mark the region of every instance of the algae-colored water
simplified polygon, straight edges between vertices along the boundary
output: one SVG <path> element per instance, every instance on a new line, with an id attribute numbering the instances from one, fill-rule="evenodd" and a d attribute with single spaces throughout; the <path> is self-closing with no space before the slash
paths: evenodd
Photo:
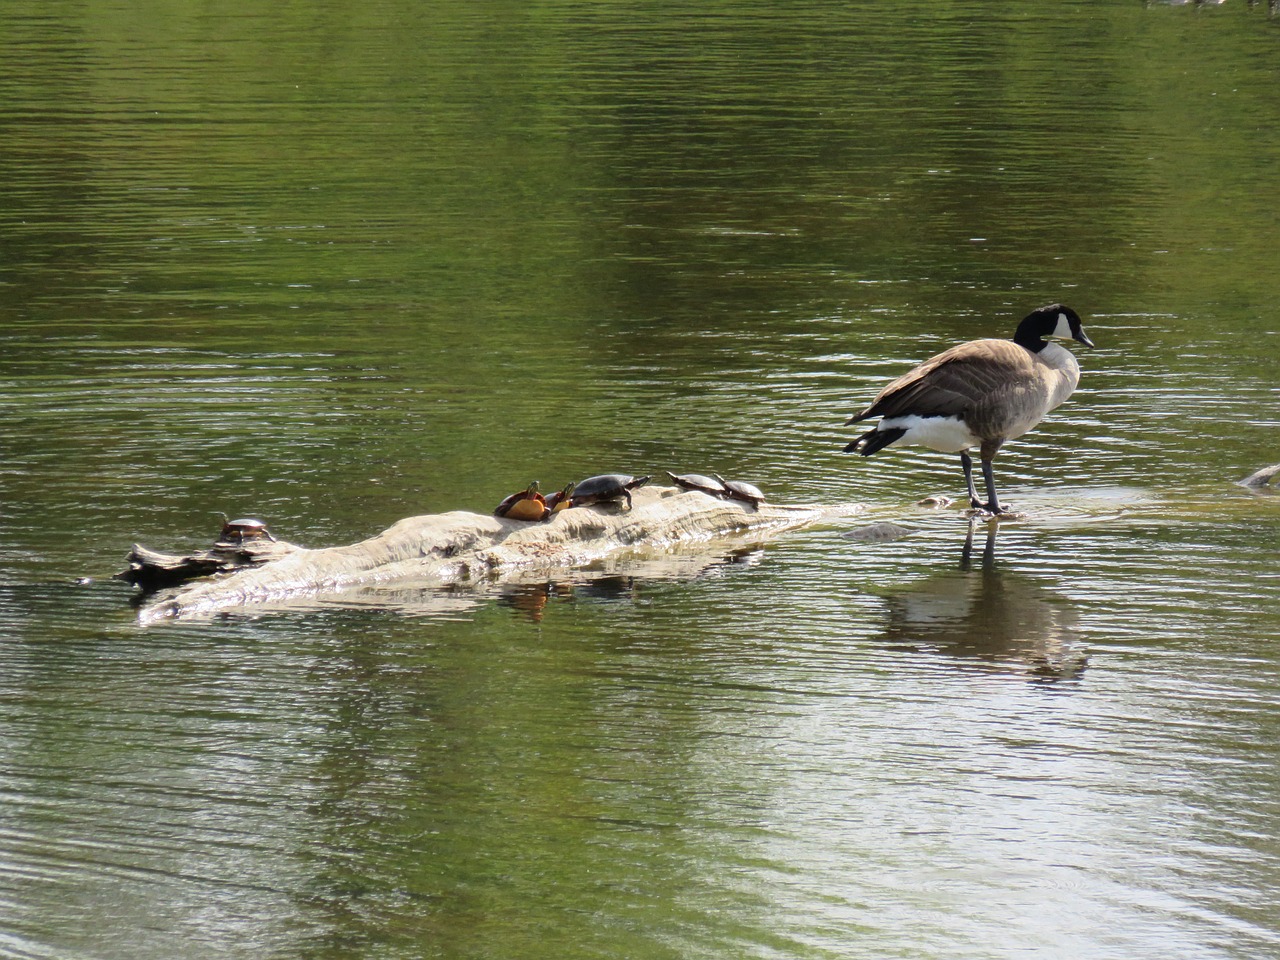
<path id="1" fill-rule="evenodd" d="M 811 3 L 215 4 L 172 3 L 50 3 L 0 9 L 0 803 L 0 956 L 76 958 L 761 958 L 1270 957 L 1280 948 L 1277 708 L 1280 704 L 1280 501 L 1230 482 L 1280 458 L 1275 183 L 1280 157 L 1280 24 L 1264 5 Z M 596 570 L 570 580 L 442 591 L 405 583 L 317 607 L 141 628 L 115 573 L 132 541 L 170 550 L 207 545 L 225 512 L 264 516 L 278 535 L 310 547 L 355 542 L 409 515 L 491 507 L 536 476 L 548 488 L 594 472 L 714 471 L 751 480 L 779 502 L 867 503 L 867 514 L 738 548 L 718 563 Z M 1029 308 L 1059 300 L 1077 309 L 1094 341 L 1076 397 L 996 462 L 1003 497 L 1028 519 L 973 531 L 958 511 L 913 508 L 920 496 L 960 493 L 956 458 L 918 451 L 847 457 L 845 418 L 906 367 L 961 339 L 1006 335 Z M 851 526 L 886 520 L 914 531 L 889 543 L 849 538 Z"/>

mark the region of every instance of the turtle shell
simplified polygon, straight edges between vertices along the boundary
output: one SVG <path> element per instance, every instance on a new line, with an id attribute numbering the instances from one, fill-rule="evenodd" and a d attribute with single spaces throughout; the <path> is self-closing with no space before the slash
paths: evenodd
<path id="1" fill-rule="evenodd" d="M 717 475 L 713 476 L 723 484 L 726 498 L 757 504 L 765 502 L 765 496 L 759 488 L 749 483 L 742 481 L 727 481 Z"/>
<path id="2" fill-rule="evenodd" d="M 517 492 L 503 499 L 494 511 L 494 516 L 525 520 L 542 520 L 547 513 L 545 500 L 538 491 L 539 481 L 532 481 L 526 489 Z"/>
<path id="3" fill-rule="evenodd" d="M 242 518 L 231 520 L 225 520 L 217 541 L 219 543 L 243 543 L 249 541 L 264 540 L 275 541 L 275 537 L 270 533 L 265 522 L 255 518 Z"/>
<path id="4" fill-rule="evenodd" d="M 625 499 L 629 509 L 631 505 L 631 496 L 630 491 L 643 485 L 649 481 L 650 477 L 646 476 L 638 478 L 623 474 L 609 474 L 590 477 L 576 484 L 570 506 L 577 507 L 591 504 Z"/>
<path id="5" fill-rule="evenodd" d="M 531 499 L 526 498 L 517 500 L 507 512 L 505 516 L 510 519 L 528 521 L 537 521 L 545 519 L 550 513 L 542 497 L 538 497 Z"/>
<path id="6" fill-rule="evenodd" d="M 553 512 L 557 512 L 561 510 L 566 509 L 570 506 L 573 494 L 576 484 L 571 482 L 562 489 L 553 493 L 545 498 L 545 505 Z"/>
<path id="7" fill-rule="evenodd" d="M 682 489 L 697 491 L 716 497 L 723 497 L 725 493 L 725 488 L 721 482 L 711 477 L 698 474 L 691 474 L 679 475 L 666 471 L 668 475 L 675 484 Z"/>

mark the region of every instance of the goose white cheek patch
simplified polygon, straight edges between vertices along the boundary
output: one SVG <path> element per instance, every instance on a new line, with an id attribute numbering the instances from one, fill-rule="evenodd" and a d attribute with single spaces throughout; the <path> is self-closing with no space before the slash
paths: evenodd
<path id="1" fill-rule="evenodd" d="M 1071 339 L 1073 335 L 1068 317 L 1065 313 L 1059 313 L 1056 326 L 1052 336 L 1064 339 Z"/>

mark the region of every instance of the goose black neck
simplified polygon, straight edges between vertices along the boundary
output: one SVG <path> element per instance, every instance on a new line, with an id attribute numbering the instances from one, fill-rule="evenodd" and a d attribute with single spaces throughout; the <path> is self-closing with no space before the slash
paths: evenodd
<path id="1" fill-rule="evenodd" d="M 1034 353 L 1038 353 L 1049 344 L 1044 338 L 1041 332 L 1042 326 L 1037 316 L 1033 315 L 1024 319 L 1018 327 L 1013 338 L 1014 342 Z"/>

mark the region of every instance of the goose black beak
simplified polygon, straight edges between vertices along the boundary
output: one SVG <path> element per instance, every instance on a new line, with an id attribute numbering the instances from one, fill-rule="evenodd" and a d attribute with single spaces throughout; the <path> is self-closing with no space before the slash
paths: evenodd
<path id="1" fill-rule="evenodd" d="M 1095 344 L 1093 342 L 1081 328 L 1072 338 L 1091 349 L 1095 348 Z"/>

